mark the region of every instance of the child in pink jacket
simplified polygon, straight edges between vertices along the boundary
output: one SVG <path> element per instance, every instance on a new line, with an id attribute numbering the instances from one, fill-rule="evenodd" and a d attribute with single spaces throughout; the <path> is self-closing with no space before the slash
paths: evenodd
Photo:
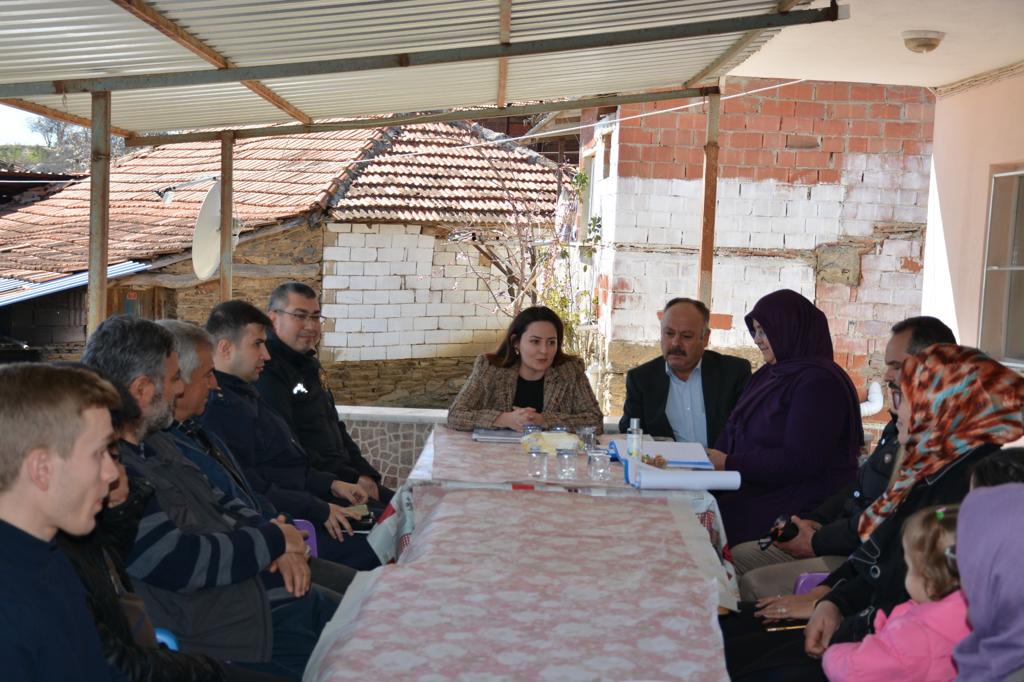
<path id="1" fill-rule="evenodd" d="M 888 617 L 879 610 L 874 622 L 874 633 L 858 643 L 843 643 L 830 646 L 823 657 L 823 669 L 831 682 L 865 680 L 888 680 L 938 682 L 953 680 L 957 675 L 952 656 L 955 645 L 969 633 L 966 602 L 960 589 L 953 556 L 956 532 L 957 506 L 923 508 L 907 520 L 903 532 L 903 550 L 907 566 L 906 589 L 912 599 L 895 607 Z"/>

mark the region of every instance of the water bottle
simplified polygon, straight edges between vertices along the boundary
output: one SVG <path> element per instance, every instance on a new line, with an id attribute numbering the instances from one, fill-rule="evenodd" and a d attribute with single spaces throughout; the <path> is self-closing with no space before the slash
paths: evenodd
<path id="1" fill-rule="evenodd" d="M 639 424 L 639 418 L 631 418 L 626 440 L 627 468 L 628 482 L 635 484 L 639 479 L 639 467 L 643 453 L 642 448 L 643 432 Z"/>
<path id="2" fill-rule="evenodd" d="M 639 459 L 642 454 L 642 448 L 643 432 L 640 426 L 640 422 L 639 418 L 631 418 L 626 440 L 627 456 L 633 459 Z"/>

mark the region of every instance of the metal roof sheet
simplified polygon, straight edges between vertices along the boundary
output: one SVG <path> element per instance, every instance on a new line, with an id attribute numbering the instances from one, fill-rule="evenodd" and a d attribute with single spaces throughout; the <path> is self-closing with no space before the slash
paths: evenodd
<path id="1" fill-rule="evenodd" d="M 501 31 L 499 3 L 494 0 L 148 0 L 148 5 L 236 66 L 248 67 L 497 45 Z M 0 4 L 0 84 L 169 72 L 210 71 L 214 66 L 109 0 L 6 0 Z M 741 34 L 735 33 L 577 51 L 507 58 L 506 101 L 526 101 L 677 86 L 689 80 L 732 47 Z M 268 78 L 263 83 L 313 119 L 493 104 L 499 96 L 499 59 L 486 59 L 415 67 L 377 69 L 325 75 Z M 512 45 L 526 41 L 563 39 L 614 32 L 774 14 L 778 0 L 512 0 L 510 38 Z M 115 127 L 136 132 L 288 121 L 289 115 L 236 82 L 145 90 L 114 91 L 111 120 Z M 25 96 L 27 101 L 86 118 L 91 115 L 88 94 Z M 711 75 L 718 75 L 759 48 L 773 33 L 766 32 Z"/>
<path id="2" fill-rule="evenodd" d="M 17 280 L 8 280 L 0 279 L 0 307 L 59 292 L 84 286 L 88 283 L 88 272 L 83 272 L 41 282 L 28 282 Z M 151 264 L 128 261 L 109 266 L 107 273 L 108 278 L 114 278 L 150 269 Z M 5 287 L 6 282 L 19 282 L 19 287 Z"/>

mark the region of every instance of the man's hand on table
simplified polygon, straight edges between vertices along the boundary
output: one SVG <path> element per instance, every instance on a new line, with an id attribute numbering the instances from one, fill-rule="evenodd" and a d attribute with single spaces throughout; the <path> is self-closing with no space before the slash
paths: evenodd
<path id="1" fill-rule="evenodd" d="M 716 470 L 723 470 L 724 468 L 726 459 L 728 455 L 721 451 L 709 447 L 706 451 L 709 459 Z"/>
<path id="2" fill-rule="evenodd" d="M 816 556 L 812 544 L 812 539 L 814 535 L 821 526 L 821 524 L 816 522 L 802 519 L 796 516 L 792 516 L 791 521 L 798 527 L 799 531 L 798 535 L 792 539 L 786 542 L 775 542 L 775 545 L 795 558 L 799 559 L 810 558 Z"/>

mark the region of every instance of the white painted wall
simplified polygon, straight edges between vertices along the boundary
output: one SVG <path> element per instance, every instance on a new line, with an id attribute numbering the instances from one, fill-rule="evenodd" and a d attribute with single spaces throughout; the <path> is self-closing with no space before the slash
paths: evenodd
<path id="1" fill-rule="evenodd" d="M 711 344 L 726 347 L 752 345 L 743 317 L 760 297 L 780 288 L 791 288 L 815 300 L 814 247 L 848 236 L 870 236 L 875 221 L 926 222 L 928 169 L 886 169 L 878 155 L 848 155 L 844 165 L 843 184 L 792 185 L 770 180 L 755 181 L 728 179 L 719 180 L 715 246 L 781 251 L 780 258 L 751 255 L 715 258 L 712 312 L 733 315 L 731 330 L 713 330 Z M 604 257 L 601 267 L 620 297 L 602 321 L 602 330 L 614 340 L 652 344 L 658 340 L 657 312 L 673 296 L 696 296 L 698 262 L 691 250 L 699 247 L 703 181 L 614 178 L 614 198 L 602 198 L 602 207 L 614 206 L 614 212 L 605 213 L 606 237 L 614 240 L 614 257 Z"/>
<path id="2" fill-rule="evenodd" d="M 468 356 L 492 350 L 509 322 L 504 315 L 498 314 L 487 286 L 470 267 L 467 256 L 458 245 L 422 233 L 418 225 L 375 225 L 330 223 L 327 230 L 337 234 L 337 245 L 325 247 L 323 263 L 323 313 L 333 330 L 325 333 L 321 352 L 329 353 L 335 361 L 376 360 Z"/>
<path id="3" fill-rule="evenodd" d="M 938 99 L 936 105 L 933 147 L 936 206 L 929 215 L 927 243 L 941 239 L 941 243 L 926 245 L 923 312 L 939 317 L 958 330 L 961 343 L 974 346 L 978 343 L 980 327 L 980 306 L 992 167 L 1003 164 L 1024 165 L 1024 76 L 1017 76 Z"/>

